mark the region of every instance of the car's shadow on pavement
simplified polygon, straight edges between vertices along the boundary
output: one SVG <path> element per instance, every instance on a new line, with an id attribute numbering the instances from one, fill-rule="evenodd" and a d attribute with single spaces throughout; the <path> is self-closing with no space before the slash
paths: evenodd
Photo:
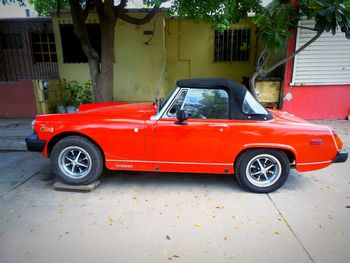
<path id="1" fill-rule="evenodd" d="M 101 184 L 116 185 L 120 185 L 124 184 L 138 186 L 151 186 L 149 185 L 160 187 L 186 187 L 190 186 L 197 187 L 207 187 L 211 185 L 215 185 L 216 187 L 229 189 L 234 190 L 241 191 L 240 187 L 237 181 L 233 175 L 224 174 L 206 174 L 184 173 L 174 173 L 152 172 L 134 172 L 125 171 L 121 172 L 111 171 L 105 171 L 100 178 Z"/>
<path id="2" fill-rule="evenodd" d="M 154 172 L 119 171 L 105 170 L 99 179 L 101 183 L 99 187 L 104 187 L 111 188 L 124 185 L 128 187 L 152 187 L 171 188 L 175 187 L 180 189 L 184 187 L 205 188 L 215 185 L 215 189 L 223 189 L 238 192 L 248 192 L 240 186 L 234 175 L 228 174 L 218 174 L 176 173 Z M 293 190 L 307 188 L 309 180 L 305 177 L 301 177 L 297 171 L 291 170 L 290 176 L 282 189 L 289 190 Z M 39 174 L 41 181 L 45 182 L 47 187 L 51 187 L 56 180 L 55 176 L 49 165 L 44 165 Z"/>

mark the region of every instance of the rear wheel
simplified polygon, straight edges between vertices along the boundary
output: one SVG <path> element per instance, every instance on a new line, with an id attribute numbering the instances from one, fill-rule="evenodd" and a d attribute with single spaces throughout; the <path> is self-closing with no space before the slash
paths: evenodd
<path id="1" fill-rule="evenodd" d="M 290 169 L 289 161 L 286 155 L 283 151 L 271 149 L 253 149 L 242 153 L 238 158 L 236 162 L 235 169 L 236 175 L 238 180 L 241 185 L 250 191 L 258 193 L 267 193 L 272 192 L 280 188 L 284 184 L 288 177 Z"/>
<path id="2" fill-rule="evenodd" d="M 51 154 L 51 165 L 58 179 L 68 184 L 88 184 L 96 180 L 101 175 L 103 168 L 103 159 L 100 150 L 91 142 L 85 138 L 78 136 L 69 136 L 59 141 L 54 147 Z"/>

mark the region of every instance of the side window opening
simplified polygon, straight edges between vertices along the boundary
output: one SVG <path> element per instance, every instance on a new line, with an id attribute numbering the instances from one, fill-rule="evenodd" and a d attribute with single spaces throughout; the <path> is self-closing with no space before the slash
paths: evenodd
<path id="1" fill-rule="evenodd" d="M 229 102 L 228 95 L 226 91 L 221 89 L 191 89 L 187 94 L 185 101 L 183 105 L 182 109 L 189 113 L 193 119 L 229 119 Z"/>

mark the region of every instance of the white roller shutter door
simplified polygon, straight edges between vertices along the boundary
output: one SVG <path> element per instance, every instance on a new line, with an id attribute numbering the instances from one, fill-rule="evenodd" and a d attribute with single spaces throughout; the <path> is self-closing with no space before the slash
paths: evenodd
<path id="1" fill-rule="evenodd" d="M 331 32 L 324 32 L 317 40 L 295 57 L 293 76 L 291 85 L 313 85 L 346 84 L 350 84 L 350 40 L 345 38 L 345 35 L 340 30 L 333 36 Z M 315 32 L 307 29 L 298 28 L 296 48 L 297 49 L 303 45 L 315 35 Z M 301 26 L 314 28 L 314 20 L 303 20 L 299 22 Z"/>

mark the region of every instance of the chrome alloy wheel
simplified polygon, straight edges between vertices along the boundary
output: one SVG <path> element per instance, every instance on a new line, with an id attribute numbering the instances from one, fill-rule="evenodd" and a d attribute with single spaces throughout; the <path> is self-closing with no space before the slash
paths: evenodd
<path id="1" fill-rule="evenodd" d="M 256 156 L 250 160 L 246 167 L 246 176 L 249 182 L 255 186 L 260 187 L 268 187 L 274 184 L 281 176 L 282 168 L 280 161 L 275 157 L 269 154 L 262 154 Z"/>
<path id="2" fill-rule="evenodd" d="M 84 177 L 90 172 L 92 165 L 91 158 L 88 152 L 82 148 L 77 146 L 71 146 L 62 150 L 58 157 L 58 161 L 59 169 L 67 176 L 73 179 L 79 179 Z"/>

